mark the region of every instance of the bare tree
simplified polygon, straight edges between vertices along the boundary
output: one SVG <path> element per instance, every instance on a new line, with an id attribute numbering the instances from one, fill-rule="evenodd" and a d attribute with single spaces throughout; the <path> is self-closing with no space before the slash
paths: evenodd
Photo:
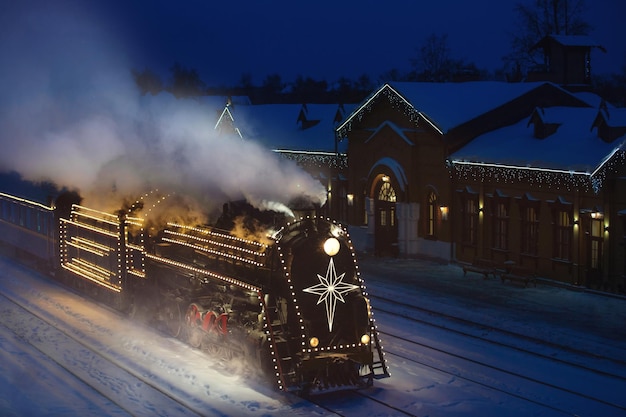
<path id="1" fill-rule="evenodd" d="M 447 34 L 439 35 L 435 34 L 431 34 L 419 48 L 417 57 L 411 61 L 413 67 L 417 73 L 421 75 L 419 78 L 424 78 L 428 81 L 446 81 L 450 71 L 451 59 L 450 57 L 451 51 L 448 44 Z"/>
<path id="2" fill-rule="evenodd" d="M 159 75 L 152 71 L 148 69 L 144 69 L 143 71 L 139 71 L 134 69 L 131 72 L 134 80 L 142 95 L 146 95 L 148 92 L 152 95 L 156 95 L 163 91 L 163 83 Z"/>
<path id="3" fill-rule="evenodd" d="M 189 69 L 184 67 L 178 63 L 175 63 L 170 69 L 172 76 L 171 82 L 169 89 L 175 97 L 179 98 L 184 97 L 197 97 L 206 94 L 206 86 L 195 69 Z"/>
<path id="4" fill-rule="evenodd" d="M 586 22 L 583 16 L 586 10 L 584 0 L 526 0 L 525 2 L 515 4 L 514 11 L 517 17 L 517 28 L 511 35 L 511 53 L 502 58 L 509 71 L 524 72 L 529 68 L 540 64 L 543 59 L 540 51 L 531 49 L 544 37 L 550 35 L 588 35 L 592 28 L 590 24 Z"/>
<path id="5" fill-rule="evenodd" d="M 404 77 L 409 81 L 443 82 L 460 81 L 464 81 L 472 79 L 482 79 L 486 77 L 484 71 L 479 70 L 475 64 L 462 59 L 453 58 L 448 43 L 448 34 L 441 35 L 431 34 L 417 50 L 417 54 L 415 58 L 411 60 L 413 71 Z"/>

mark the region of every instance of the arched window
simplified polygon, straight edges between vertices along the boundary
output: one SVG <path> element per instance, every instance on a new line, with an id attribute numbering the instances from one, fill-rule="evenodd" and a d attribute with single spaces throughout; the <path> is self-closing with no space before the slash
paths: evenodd
<path id="1" fill-rule="evenodd" d="M 382 201 L 395 202 L 396 202 L 396 195 L 395 191 L 389 182 L 383 182 L 383 183 L 379 191 L 378 199 Z"/>

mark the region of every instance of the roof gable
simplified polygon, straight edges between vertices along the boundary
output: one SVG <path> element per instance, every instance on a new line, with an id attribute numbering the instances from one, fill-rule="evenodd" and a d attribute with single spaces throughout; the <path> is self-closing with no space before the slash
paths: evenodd
<path id="1" fill-rule="evenodd" d="M 388 101 L 402 109 L 406 113 L 410 120 L 416 123 L 420 118 L 430 125 L 441 134 L 444 133 L 424 115 L 422 114 L 396 90 L 389 84 L 384 84 L 368 96 L 360 105 L 355 108 L 343 122 L 336 127 L 336 131 L 339 138 L 344 138 L 351 129 L 353 122 L 360 121 L 366 113 L 370 112 L 377 101 L 383 97 L 388 99 Z"/>
<path id="2" fill-rule="evenodd" d="M 607 142 L 611 142 L 618 138 L 626 135 L 626 109 L 622 108 L 609 108 L 603 105 L 598 111 L 592 125 L 598 129 L 598 134 L 601 139 Z"/>
<path id="3" fill-rule="evenodd" d="M 407 114 L 413 120 L 423 120 L 432 126 L 442 135 L 457 127 L 481 116 L 541 87 L 546 86 L 569 96 L 583 105 L 589 105 L 565 90 L 553 84 L 544 82 L 528 83 L 513 83 L 489 81 L 477 81 L 479 82 L 447 83 L 398 82 L 385 84 L 369 96 L 337 129 L 339 136 L 344 137 L 351 128 L 351 124 L 355 121 L 361 120 L 364 114 L 371 111 L 377 100 L 382 96 L 387 97 L 389 101 Z"/>
<path id="4" fill-rule="evenodd" d="M 394 132 L 409 145 L 413 146 L 414 144 L 406 135 L 402 129 L 394 123 L 386 121 L 377 128 L 375 130 L 365 141 L 366 143 L 373 140 L 382 131 L 387 128 L 391 129 Z"/>
<path id="5" fill-rule="evenodd" d="M 550 42 L 553 42 L 562 46 L 572 48 L 576 47 L 589 48 L 597 48 L 605 52 L 607 51 L 603 46 L 590 37 L 585 35 L 556 35 L 548 35 L 543 38 L 532 47 L 531 50 L 539 47 L 544 48 L 549 48 Z"/>

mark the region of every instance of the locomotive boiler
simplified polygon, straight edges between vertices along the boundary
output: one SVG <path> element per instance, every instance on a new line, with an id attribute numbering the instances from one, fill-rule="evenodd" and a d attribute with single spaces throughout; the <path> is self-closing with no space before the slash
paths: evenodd
<path id="1" fill-rule="evenodd" d="M 279 389 L 304 393 L 372 385 L 374 379 L 389 376 L 364 282 L 360 274 L 355 253 L 346 228 L 333 221 L 310 212 L 288 222 L 282 216 L 272 215 L 270 223 L 257 212 L 244 216 L 226 211 L 216 226 L 192 224 L 176 221 L 157 224 L 150 219 L 150 209 L 167 197 L 149 192 L 128 209 L 110 213 L 74 204 L 67 208 L 61 203 L 54 208 L 6 194 L 0 194 L 0 239 L 22 252 L 29 252 L 52 270 L 57 277 L 139 320 L 147 322 L 219 359 L 230 360 L 239 359 L 248 366 L 261 369 Z M 255 227 L 232 227 L 242 219 Z"/>

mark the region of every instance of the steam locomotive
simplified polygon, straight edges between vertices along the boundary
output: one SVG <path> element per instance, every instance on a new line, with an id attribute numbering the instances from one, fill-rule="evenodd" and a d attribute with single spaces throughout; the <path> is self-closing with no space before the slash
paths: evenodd
<path id="1" fill-rule="evenodd" d="M 161 225 L 151 220 L 151 210 L 168 197 L 149 192 L 125 210 L 109 213 L 79 205 L 75 196 L 63 193 L 50 206 L 0 192 L 0 240 L 18 254 L 29 255 L 57 278 L 139 320 L 143 320 L 220 359 L 240 358 L 272 379 L 278 389 L 303 393 L 369 386 L 377 379 L 389 376 L 363 280 L 360 275 L 354 251 L 346 229 L 339 224 L 309 211 L 290 223 L 275 215 L 267 222 L 258 211 L 244 218 L 228 205 L 216 227 L 171 221 Z M 252 234 L 254 227 L 232 227 L 241 223 L 238 218 L 262 227 L 262 233 Z"/>

